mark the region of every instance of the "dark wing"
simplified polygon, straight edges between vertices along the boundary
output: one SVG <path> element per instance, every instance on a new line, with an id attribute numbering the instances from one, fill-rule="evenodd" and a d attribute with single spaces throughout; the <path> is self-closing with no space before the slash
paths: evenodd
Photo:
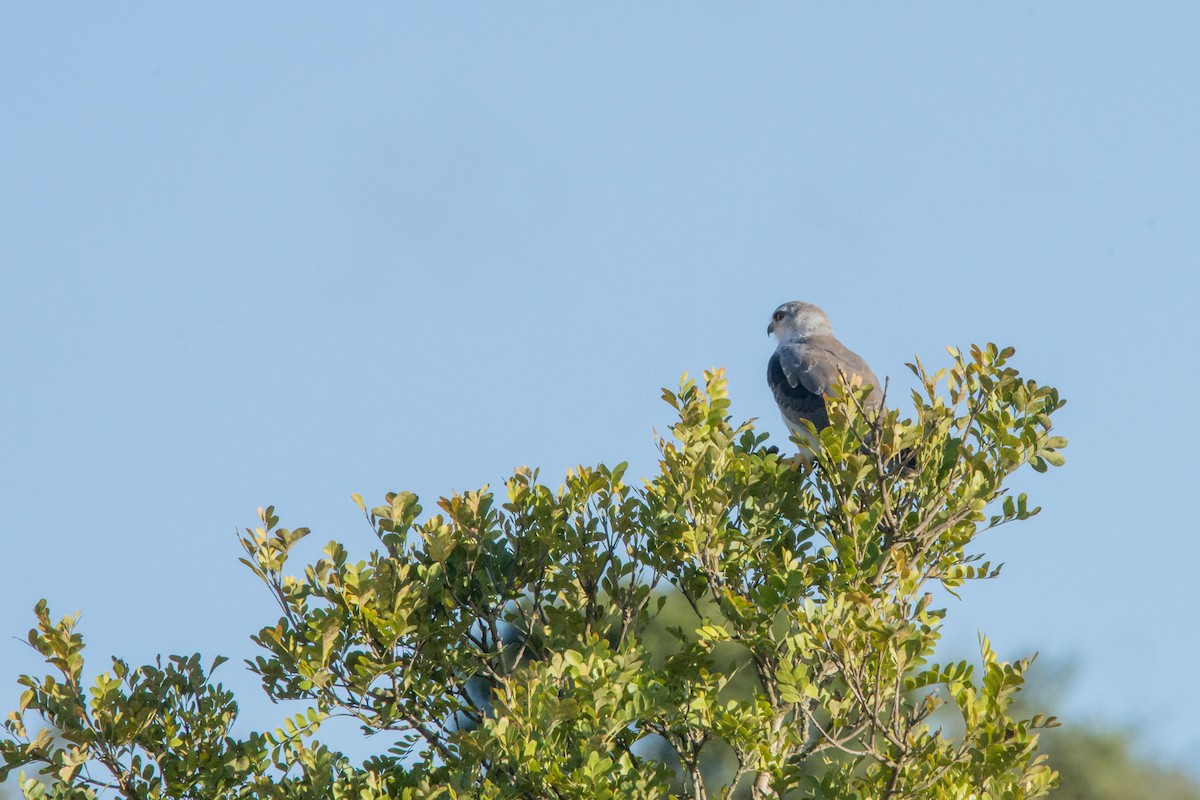
<path id="1" fill-rule="evenodd" d="M 799 420 L 808 420 L 819 430 L 827 426 L 829 422 L 822 387 L 809 371 L 807 362 L 798 344 L 780 345 L 769 361 L 767 379 L 776 401 L 786 421 L 798 425 Z"/>
<path id="2" fill-rule="evenodd" d="M 768 382 L 785 418 L 809 419 L 818 430 L 829 424 L 823 396 L 843 377 L 857 376 L 861 381 L 874 387 L 867 401 L 869 407 L 877 407 L 881 404 L 882 392 L 877 377 L 862 358 L 848 349 L 833 337 L 814 337 L 804 341 L 779 345 L 768 364 Z"/>

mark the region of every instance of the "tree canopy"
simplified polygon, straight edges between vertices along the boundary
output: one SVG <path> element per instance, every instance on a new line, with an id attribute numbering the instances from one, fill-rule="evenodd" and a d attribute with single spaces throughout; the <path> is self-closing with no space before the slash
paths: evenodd
<path id="1" fill-rule="evenodd" d="M 298 701 L 305 710 L 276 730 L 235 737 L 236 702 L 198 655 L 174 656 L 137 667 L 118 659 L 90 683 L 84 679 L 83 642 L 72 616 L 56 620 L 41 602 L 29 643 L 45 657 L 52 674 L 19 678 L 26 688 L 0 739 L 1 772 L 34 769 L 20 787 L 29 798 L 516 798 L 815 797 L 826 798 L 1032 798 L 1048 793 L 1056 778 L 1038 751 L 1038 732 L 1055 720 L 1013 709 L 1030 660 L 1005 662 L 982 637 L 979 662 L 932 660 L 946 610 L 936 598 L 1000 573 L 972 547 L 980 533 L 1038 513 L 1023 493 L 1013 497 L 1003 486 L 1014 470 L 1061 465 L 1065 440 L 1051 433 L 1051 417 L 1063 404 L 1056 390 L 1025 379 L 1009 364 L 1013 350 L 990 345 L 951 352 L 948 367 L 930 372 L 917 360 L 911 412 L 865 413 L 866 387 L 846 387 L 829 398 L 830 420 L 810 465 L 782 455 L 751 422 L 733 422 L 725 377 L 719 369 L 662 394 L 679 416 L 659 446 L 658 473 L 627 483 L 625 464 L 575 468 L 558 487 L 543 483 L 537 471 L 519 467 L 497 493 L 488 488 L 440 498 L 431 514 L 411 492 L 394 492 L 373 508 L 355 496 L 378 541 L 364 559 L 333 540 L 314 563 L 294 565 L 291 550 L 310 531 L 284 528 L 272 507 L 241 538 L 243 561 L 279 603 L 280 617 L 253 635 L 263 652 L 249 664 L 272 699 Z M 366 731 L 389 733 L 378 754 L 355 764 L 318 736 L 322 722 L 335 715 L 352 715 Z M 662 647 L 663 613 L 677 597 L 689 614 L 674 617 Z"/>

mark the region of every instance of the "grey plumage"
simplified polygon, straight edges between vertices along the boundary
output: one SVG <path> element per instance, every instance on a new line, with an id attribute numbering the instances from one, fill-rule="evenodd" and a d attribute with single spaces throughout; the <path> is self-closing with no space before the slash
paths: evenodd
<path id="1" fill-rule="evenodd" d="M 873 387 L 866 401 L 868 411 L 876 410 L 882 406 L 882 391 L 879 380 L 863 359 L 844 345 L 834 336 L 826 314 L 817 306 L 798 300 L 780 305 L 773 314 L 767 333 L 776 335 L 778 345 L 768 364 L 767 380 L 787 426 L 797 437 L 811 445 L 811 436 L 802 421 L 807 420 L 819 431 L 829 424 L 825 397 L 838 381 L 855 379 Z"/>

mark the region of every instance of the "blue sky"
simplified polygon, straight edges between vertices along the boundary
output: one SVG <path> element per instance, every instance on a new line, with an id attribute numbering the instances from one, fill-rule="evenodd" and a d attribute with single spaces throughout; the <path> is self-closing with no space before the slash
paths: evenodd
<path id="1" fill-rule="evenodd" d="M 1017 347 L 1017 367 L 1068 397 L 1058 428 L 1072 440 L 1065 469 L 1016 481 L 1046 508 L 1035 521 L 987 536 L 982 549 L 1008 566 L 1001 580 L 970 587 L 949 614 L 948 646 L 968 650 L 982 629 L 1009 658 L 1033 651 L 1078 670 L 1059 716 L 1134 725 L 1153 750 L 1182 764 L 1200 758 L 1195 513 L 1196 255 L 1200 250 L 1200 6 L 1184 3 L 837 4 L 359 5 L 334 12 L 314 5 L 209 3 L 190 7 L 127 3 L 64 7 L 21 1 L 0 6 L 0 414 L 0 533 L 7 570 L 0 590 L 0 702 L 16 704 L 16 673 L 39 668 L 22 639 L 40 596 L 59 614 L 81 610 L 92 664 L 196 650 L 235 657 L 222 671 L 258 728 L 278 719 L 235 661 L 255 654 L 247 636 L 275 617 L 269 597 L 239 563 L 234 532 L 272 502 L 287 526 L 315 529 L 307 556 L 332 537 L 365 554 L 373 538 L 349 497 L 409 488 L 427 497 L 501 481 L 516 464 L 538 465 L 551 482 L 572 464 L 628 459 L 636 475 L 654 468 L 653 428 L 670 422 L 658 390 L 714 364 L 728 367 L 736 417 L 756 417 L 776 437 L 784 434 L 764 380 L 769 312 L 781 301 L 803 298 L 826 308 L 840 337 L 902 388 L 912 356 L 944 364 L 944 346 L 992 341 Z"/>

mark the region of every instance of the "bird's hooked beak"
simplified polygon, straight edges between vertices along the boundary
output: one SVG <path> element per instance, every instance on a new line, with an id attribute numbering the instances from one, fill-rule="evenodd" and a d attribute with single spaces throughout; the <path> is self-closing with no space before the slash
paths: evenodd
<path id="1" fill-rule="evenodd" d="M 767 335 L 769 336 L 773 334 L 775 325 L 773 320 L 767 327 Z"/>

